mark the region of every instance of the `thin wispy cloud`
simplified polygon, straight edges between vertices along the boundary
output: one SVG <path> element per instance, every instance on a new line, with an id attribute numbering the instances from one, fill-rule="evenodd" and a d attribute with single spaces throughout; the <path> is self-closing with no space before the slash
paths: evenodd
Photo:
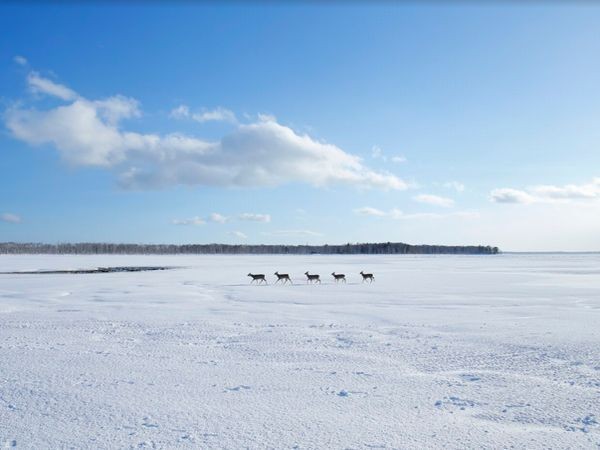
<path id="1" fill-rule="evenodd" d="M 413 197 L 413 200 L 417 202 L 446 208 L 451 208 L 454 204 L 454 200 L 446 197 L 443 197 L 431 194 L 420 194 Z"/>
<path id="2" fill-rule="evenodd" d="M 172 221 L 173 224 L 180 225 L 203 225 L 207 223 L 224 224 L 232 221 L 236 219 L 240 221 L 250 221 L 264 223 L 268 223 L 272 220 L 270 214 L 248 213 L 243 213 L 236 216 L 227 216 L 217 212 L 212 212 L 205 217 L 197 216 L 187 219 L 176 219 Z"/>
<path id="3" fill-rule="evenodd" d="M 586 201 L 591 201 L 600 199 L 600 178 L 595 178 L 589 183 L 577 185 L 571 184 L 561 186 L 553 185 L 537 185 L 522 190 L 510 188 L 501 188 L 492 190 L 490 194 L 491 201 L 498 203 L 529 204 L 536 203 L 568 203 Z"/>
<path id="4" fill-rule="evenodd" d="M 156 189 L 179 185 L 208 186 L 266 187 L 298 182 L 318 187 L 346 185 L 361 189 L 404 190 L 408 188 L 408 184 L 394 174 L 373 170 L 363 164 L 362 160 L 334 145 L 315 140 L 306 134 L 301 134 L 267 116 L 261 115 L 256 122 L 236 125 L 235 129 L 218 140 L 207 140 L 175 132 L 168 134 L 146 134 L 128 130 L 123 125 L 124 120 L 141 116 L 138 101 L 122 96 L 114 96 L 98 100 L 86 99 L 67 87 L 31 72 L 27 79 L 31 90 L 62 100 L 67 103 L 44 109 L 24 108 L 17 103 L 4 113 L 5 125 L 15 138 L 32 145 L 50 144 L 57 149 L 63 160 L 75 166 L 100 166 L 115 172 L 122 187 L 133 189 Z"/>
<path id="5" fill-rule="evenodd" d="M 457 181 L 451 181 L 449 182 L 443 183 L 443 187 L 454 190 L 459 193 L 464 192 L 466 186 L 462 183 Z"/>
<path id="6" fill-rule="evenodd" d="M 183 219 L 176 219 L 172 220 L 172 224 L 177 225 L 193 225 L 197 226 L 200 225 L 205 225 L 207 221 L 200 217 L 191 217 L 193 218 Z"/>
<path id="7" fill-rule="evenodd" d="M 227 222 L 229 219 L 225 216 L 219 213 L 213 212 L 208 216 L 208 220 L 215 223 L 223 224 Z"/>
<path id="8" fill-rule="evenodd" d="M 240 231 L 229 231 L 228 234 L 237 238 L 242 239 L 247 239 L 248 236 L 244 233 Z"/>
<path id="9" fill-rule="evenodd" d="M 8 223 L 11 223 L 16 224 L 21 222 L 22 220 L 20 216 L 12 213 L 4 213 L 0 214 L 0 221 Z"/>
<path id="10" fill-rule="evenodd" d="M 59 98 L 63 100 L 74 100 L 78 97 L 77 93 L 64 85 L 56 83 L 49 79 L 41 76 L 37 72 L 33 71 L 27 75 L 27 83 L 32 93 L 45 94 Z"/>
<path id="11" fill-rule="evenodd" d="M 170 113 L 170 117 L 177 119 L 190 119 L 200 123 L 215 121 L 216 122 L 227 122 L 236 123 L 237 119 L 234 113 L 230 110 L 222 107 L 218 107 L 214 109 L 206 109 L 196 112 L 192 112 L 188 106 L 182 104 L 175 108 Z"/>
<path id="12" fill-rule="evenodd" d="M 458 218 L 479 218 L 479 213 L 472 211 L 457 211 L 449 213 L 432 213 L 428 212 L 412 213 L 406 213 L 396 207 L 388 211 L 384 211 L 373 207 L 364 207 L 353 210 L 354 213 L 361 216 L 367 216 L 385 218 L 396 220 L 408 220 L 431 219 Z"/>
<path id="13" fill-rule="evenodd" d="M 389 161 L 396 163 L 402 163 L 408 161 L 405 157 L 401 155 L 394 155 L 388 158 L 388 157 L 379 146 L 374 145 L 371 149 L 371 157 L 374 159 L 379 159 L 385 162 Z"/>
<path id="14" fill-rule="evenodd" d="M 290 230 L 279 230 L 270 232 L 266 232 L 260 233 L 267 236 L 296 236 L 300 237 L 304 236 L 311 237 L 323 236 L 323 234 L 321 233 L 310 230 L 296 229 Z"/>
<path id="15" fill-rule="evenodd" d="M 368 216 L 383 217 L 388 215 L 389 214 L 385 212 L 376 208 L 370 207 L 361 207 L 363 208 L 358 208 L 354 210 L 355 214 L 357 214 L 363 216 Z"/>
<path id="16" fill-rule="evenodd" d="M 238 216 L 239 221 L 240 220 L 245 221 L 251 221 L 258 222 L 267 223 L 271 222 L 271 216 L 268 214 L 245 213 L 243 213 Z"/>
<path id="17" fill-rule="evenodd" d="M 491 201 L 498 203 L 512 203 L 527 204 L 535 202 L 536 199 L 531 195 L 524 191 L 510 188 L 499 188 L 491 191 L 490 196 Z"/>
<path id="18" fill-rule="evenodd" d="M 376 159 L 380 159 L 385 158 L 385 155 L 383 155 L 383 152 L 381 148 L 377 146 L 373 146 L 371 149 L 371 154 L 372 158 Z"/>
<path id="19" fill-rule="evenodd" d="M 24 57 L 20 55 L 16 55 L 13 59 L 15 63 L 22 66 L 26 66 L 28 64 L 28 60 Z"/>

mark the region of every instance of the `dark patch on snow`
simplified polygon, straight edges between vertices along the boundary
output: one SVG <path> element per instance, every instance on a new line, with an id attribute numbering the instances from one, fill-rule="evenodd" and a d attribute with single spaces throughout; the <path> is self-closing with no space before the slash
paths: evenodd
<path id="1" fill-rule="evenodd" d="M 159 266 L 118 266 L 116 267 L 100 267 L 92 269 L 77 269 L 55 270 L 20 271 L 0 272 L 3 275 L 34 275 L 41 274 L 39 275 L 52 274 L 84 274 L 107 273 L 132 272 L 168 270 L 175 269 L 179 267 Z"/>

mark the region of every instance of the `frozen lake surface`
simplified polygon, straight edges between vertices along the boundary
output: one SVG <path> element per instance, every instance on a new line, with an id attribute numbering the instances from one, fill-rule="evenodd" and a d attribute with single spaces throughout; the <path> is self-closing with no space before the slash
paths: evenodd
<path id="1" fill-rule="evenodd" d="M 81 269 L 115 266 L 181 266 L 173 271 L 73 274 L 0 274 L 0 447 L 35 448 L 413 448 L 600 448 L 600 255 L 502 255 L 490 256 L 47 256 L 0 256 L 0 272 Z M 267 274 L 270 286 L 249 285 L 248 272 Z M 274 271 L 291 274 L 295 285 L 274 285 Z M 304 271 L 321 274 L 323 285 L 306 285 Z M 348 284 L 334 284 L 330 272 L 346 273 Z M 376 274 L 373 284 L 361 284 L 360 270 Z"/>

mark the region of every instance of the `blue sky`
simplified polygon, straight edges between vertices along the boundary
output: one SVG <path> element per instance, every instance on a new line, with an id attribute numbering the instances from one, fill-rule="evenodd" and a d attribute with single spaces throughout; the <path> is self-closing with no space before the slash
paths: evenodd
<path id="1" fill-rule="evenodd" d="M 0 5 L 0 107 L 3 113 L 0 140 L 0 241 L 93 241 L 175 243 L 334 243 L 376 241 L 451 244 L 492 244 L 507 250 L 600 250 L 600 28 L 600 8 L 591 3 L 493 3 L 481 7 L 474 2 L 440 3 L 291 3 L 221 4 L 184 2 L 117 5 L 111 2 L 80 6 L 68 2 L 51 5 L 37 3 Z"/>

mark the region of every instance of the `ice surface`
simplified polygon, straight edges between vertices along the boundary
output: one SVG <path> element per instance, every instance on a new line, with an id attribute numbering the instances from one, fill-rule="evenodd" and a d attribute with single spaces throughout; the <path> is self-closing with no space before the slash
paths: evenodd
<path id="1" fill-rule="evenodd" d="M 177 270 L 129 273 L 0 275 L 0 448 L 377 448 L 598 448 L 600 444 L 600 255 L 430 256 L 0 256 L 0 271 L 58 270 L 116 266 L 182 266 Z M 247 272 L 268 274 L 269 286 L 250 284 Z M 275 284 L 274 271 L 290 274 L 295 285 Z M 305 271 L 321 274 L 323 285 L 305 283 Z M 361 283 L 360 270 L 376 274 L 374 284 Z M 335 284 L 331 272 L 346 273 L 348 284 Z"/>

